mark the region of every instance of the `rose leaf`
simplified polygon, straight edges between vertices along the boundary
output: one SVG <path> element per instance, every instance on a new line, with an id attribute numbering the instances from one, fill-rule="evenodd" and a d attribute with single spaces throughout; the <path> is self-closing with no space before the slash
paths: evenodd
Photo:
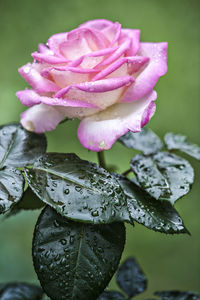
<path id="1" fill-rule="evenodd" d="M 6 166 L 19 167 L 23 167 L 27 165 L 31 165 L 38 157 L 46 151 L 47 143 L 45 136 L 41 134 L 40 135 L 26 130 L 18 123 L 14 123 L 6 125 L 0 126 L 0 169 Z"/>
<path id="2" fill-rule="evenodd" d="M 95 225 L 74 222 L 66 219 L 49 206 L 46 206 L 39 217 L 35 229 L 33 243 L 33 260 L 35 269 L 41 284 L 46 294 L 51 298 L 55 300 L 60 300 L 64 299 L 73 300 L 92 300 L 97 298 L 104 290 L 111 279 L 118 266 L 124 246 L 125 240 L 125 228 L 123 223 L 116 223 L 104 225 Z"/>
<path id="3" fill-rule="evenodd" d="M 200 147 L 197 145 L 190 142 L 186 136 L 180 134 L 168 133 L 167 133 L 164 138 L 165 142 L 166 145 L 169 150 L 179 150 L 197 159 L 198 160 L 200 160 Z"/>
<path id="4" fill-rule="evenodd" d="M 0 285 L 0 299 L 4 300 L 27 300 L 25 299 L 32 300 L 41 300 L 43 295 L 43 292 L 41 288 L 37 286 L 31 284 L 21 283 L 10 283 L 8 284 Z"/>
<path id="5" fill-rule="evenodd" d="M 107 291 L 103 292 L 99 298 L 96 300 L 126 300 L 124 296 L 119 292 L 115 291 Z"/>
<path id="6" fill-rule="evenodd" d="M 146 277 L 140 267 L 136 261 L 132 256 L 131 258 L 127 259 L 120 267 L 117 273 L 117 277 L 116 279 L 118 284 L 123 291 L 131 298 L 145 291 L 147 287 L 147 281 Z"/>
<path id="7" fill-rule="evenodd" d="M 143 189 L 153 197 L 156 199 L 170 201 L 173 205 L 176 200 L 180 198 L 189 192 L 191 185 L 194 180 L 194 171 L 189 162 L 182 158 L 174 154 L 167 152 L 160 152 L 155 154 L 150 157 L 146 157 L 142 155 L 136 155 L 131 161 L 130 165 L 133 172 L 134 172 L 141 187 Z"/>
<path id="8" fill-rule="evenodd" d="M 173 291 L 158 291 L 160 292 L 155 292 L 155 295 L 160 297 L 163 300 L 200 300 L 200 295 L 199 295 L 194 292 L 188 291 L 190 292 Z"/>
<path id="9" fill-rule="evenodd" d="M 56 209 L 57 212 L 70 219 L 82 222 L 95 224 L 108 223 L 119 221 L 129 221 L 129 215 L 126 203 L 126 197 L 120 185 L 114 176 L 104 169 L 99 167 L 95 164 L 87 161 L 82 160 L 74 154 L 48 153 L 35 162 L 33 168 L 27 169 L 25 171 L 27 180 L 29 185 L 40 199 L 47 204 Z"/>
<path id="10" fill-rule="evenodd" d="M 19 170 L 17 170 L 13 168 L 8 167 L 1 170 L 0 171 L 0 214 L 4 213 L 9 210 L 12 206 L 20 200 L 23 194 L 24 184 L 24 178 Z"/>
<path id="11" fill-rule="evenodd" d="M 130 216 L 133 220 L 141 224 L 150 229 L 164 233 L 168 234 L 183 233 L 188 233 L 188 231 L 185 227 L 182 220 L 177 212 L 170 202 L 157 200 L 148 194 L 132 181 L 128 179 L 123 176 L 118 176 L 118 181 L 121 185 L 127 197 L 127 203 Z"/>
<path id="12" fill-rule="evenodd" d="M 162 142 L 158 136 L 150 129 L 146 128 L 143 128 L 141 132 L 134 133 L 130 131 L 119 139 L 118 141 L 120 142 L 127 147 L 130 148 L 142 151 L 145 155 L 147 155 L 158 152 L 163 146 Z"/>

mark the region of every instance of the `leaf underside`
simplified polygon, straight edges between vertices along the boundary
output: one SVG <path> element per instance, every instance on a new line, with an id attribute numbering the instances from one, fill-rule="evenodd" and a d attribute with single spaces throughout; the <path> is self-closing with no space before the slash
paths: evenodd
<path id="1" fill-rule="evenodd" d="M 197 158 L 195 159 L 200 160 L 200 147 L 197 145 L 190 142 L 186 136 L 180 134 L 168 133 L 167 133 L 164 138 L 165 142 L 166 145 L 169 150 L 179 150 L 187 154 L 192 157 Z"/>
<path id="2" fill-rule="evenodd" d="M 130 131 L 119 139 L 118 141 L 120 142 L 128 148 L 130 148 L 141 151 L 146 155 L 152 154 L 158 152 L 163 146 L 163 144 L 159 137 L 151 130 L 147 128 L 143 128 L 141 132 L 134 133 Z"/>

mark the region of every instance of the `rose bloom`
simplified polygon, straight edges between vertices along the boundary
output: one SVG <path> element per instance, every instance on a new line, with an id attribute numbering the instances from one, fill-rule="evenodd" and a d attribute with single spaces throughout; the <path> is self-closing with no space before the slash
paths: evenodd
<path id="1" fill-rule="evenodd" d="M 148 122 L 155 112 L 156 93 L 153 89 L 160 76 L 164 75 L 167 70 L 167 43 L 146 43 L 140 42 L 140 31 L 133 29 L 122 29 L 120 24 L 105 20 L 92 20 L 81 25 L 76 29 L 69 32 L 56 34 L 50 37 L 46 45 L 40 44 L 37 52 L 31 53 L 34 61 L 25 65 L 19 69 L 19 73 L 30 85 L 33 89 L 27 89 L 17 92 L 17 96 L 23 105 L 31 107 L 21 115 L 21 123 L 27 130 L 39 133 L 52 130 L 63 120 L 67 118 L 77 118 L 81 120 L 78 130 L 78 138 L 84 147 L 93 151 L 109 150 L 118 138 L 129 131 L 138 132 Z"/>

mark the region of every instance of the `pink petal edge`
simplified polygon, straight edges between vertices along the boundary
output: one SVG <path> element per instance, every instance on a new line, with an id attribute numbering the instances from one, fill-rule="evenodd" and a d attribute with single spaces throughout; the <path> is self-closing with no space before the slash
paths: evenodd
<path id="1" fill-rule="evenodd" d="M 112 106 L 104 111 L 98 113 L 90 117 L 84 118 L 80 123 L 77 134 L 80 141 L 83 146 L 88 149 L 97 152 L 110 149 L 117 139 L 129 131 L 138 132 L 149 120 L 152 116 L 155 111 L 155 105 L 153 104 L 157 96 L 156 91 L 152 91 L 147 95 L 140 100 L 129 103 L 122 103 L 116 104 Z"/>

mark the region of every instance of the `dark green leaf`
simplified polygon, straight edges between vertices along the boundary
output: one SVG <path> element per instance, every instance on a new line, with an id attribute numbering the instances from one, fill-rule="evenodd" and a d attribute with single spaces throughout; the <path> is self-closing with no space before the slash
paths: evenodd
<path id="1" fill-rule="evenodd" d="M 34 235 L 33 244 L 33 259 L 36 272 L 43 288 L 47 295 L 55 300 L 60 300 L 64 299 L 73 300 L 94 300 L 102 293 L 111 279 L 118 266 L 125 242 L 125 228 L 123 223 L 115 223 L 107 225 L 92 225 L 70 221 L 63 217 L 48 205 L 43 211 L 40 216 L 37 223 Z"/>
<path id="2" fill-rule="evenodd" d="M 157 292 L 154 294 L 158 296 L 163 300 L 200 300 L 200 295 L 199 295 L 194 292 L 188 291 L 190 292 L 173 291 L 160 291 L 162 292 Z"/>
<path id="3" fill-rule="evenodd" d="M 187 229 L 185 228 L 182 220 L 177 212 L 171 204 L 167 201 L 161 201 L 155 199 L 149 195 L 132 181 L 122 176 L 117 176 L 119 182 L 124 190 L 127 197 L 127 203 L 130 216 L 133 220 L 138 222 L 138 223 L 142 224 L 148 228 L 157 231 L 170 234 L 177 233 L 188 233 Z"/>
<path id="4" fill-rule="evenodd" d="M 182 158 L 174 154 L 166 152 L 160 152 L 150 157 L 146 157 L 142 155 L 138 155 L 134 157 L 131 161 L 131 167 L 136 176 L 141 188 L 145 189 L 150 195 L 156 199 L 163 200 L 168 200 L 173 204 L 176 200 L 180 198 L 189 192 L 190 187 L 194 180 L 194 171 L 189 162 Z"/>
<path id="5" fill-rule="evenodd" d="M 42 298 L 43 292 L 41 288 L 37 286 L 29 284 L 23 283 L 8 283 L 10 284 L 0 285 L 0 300 L 41 300 Z"/>
<path id="6" fill-rule="evenodd" d="M 15 215 L 21 211 L 24 210 L 32 210 L 39 209 L 45 206 L 45 203 L 41 201 L 31 189 L 29 186 L 24 193 L 20 201 L 18 202 L 17 203 L 7 215 L 7 217 L 9 217 Z"/>
<path id="7" fill-rule="evenodd" d="M 146 277 L 140 267 L 136 261 L 132 256 L 131 258 L 127 259 L 120 267 L 117 273 L 117 282 L 120 287 L 130 298 L 145 291 L 147 287 L 147 281 Z"/>
<path id="8" fill-rule="evenodd" d="M 180 134 L 168 133 L 167 133 L 164 138 L 168 149 L 171 150 L 179 150 L 197 159 L 198 160 L 200 160 L 200 147 L 197 145 L 190 142 L 186 136 Z"/>
<path id="9" fill-rule="evenodd" d="M 21 172 L 13 168 L 8 167 L 10 168 L 5 168 L 1 170 L 0 171 L 0 214 L 4 213 L 9 210 L 12 206 L 20 200 L 23 194 L 24 184 L 24 178 L 21 173 Z"/>
<path id="10" fill-rule="evenodd" d="M 125 145 L 126 147 L 142 151 L 145 155 L 151 154 L 159 151 L 163 146 L 162 142 L 158 136 L 151 130 L 147 128 L 143 128 L 141 132 L 134 133 L 130 131 L 119 139 L 118 141 Z"/>
<path id="11" fill-rule="evenodd" d="M 124 296 L 119 292 L 115 291 L 106 291 L 96 300 L 126 300 Z"/>
<path id="12" fill-rule="evenodd" d="M 39 209 L 43 207 L 44 207 L 45 204 L 37 197 L 35 193 L 34 194 L 30 187 L 28 187 L 24 193 L 22 198 L 18 204 L 15 206 L 20 209 L 29 210 Z"/>
<path id="13" fill-rule="evenodd" d="M 46 151 L 47 142 L 45 136 L 26 131 L 20 124 L 16 123 L 17 124 L 11 124 L 0 126 L 0 168 L 5 166 L 22 167 L 26 165 L 30 165 L 42 154 Z"/>
<path id="14" fill-rule="evenodd" d="M 37 161 L 32 169 L 26 169 L 26 177 L 29 185 L 41 200 L 45 202 L 57 210 L 62 215 L 70 219 L 81 221 L 88 223 L 93 223 L 97 224 L 104 223 L 110 223 L 116 221 L 122 221 L 129 220 L 129 217 L 126 206 L 126 198 L 121 187 L 115 177 L 102 168 L 100 168 L 95 164 L 82 160 L 73 154 L 48 153 Z"/>

